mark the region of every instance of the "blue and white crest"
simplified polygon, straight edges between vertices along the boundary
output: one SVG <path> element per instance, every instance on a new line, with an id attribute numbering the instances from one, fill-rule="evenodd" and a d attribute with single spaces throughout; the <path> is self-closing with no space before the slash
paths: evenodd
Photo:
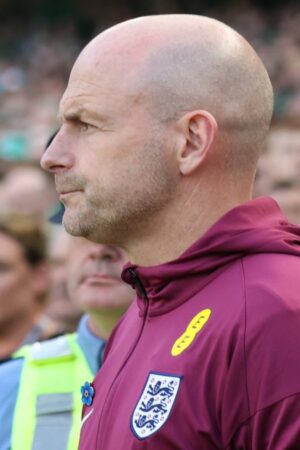
<path id="1" fill-rule="evenodd" d="M 145 439 L 159 430 L 167 420 L 169 416 L 177 395 L 182 377 L 168 374 L 160 373 L 150 372 L 146 383 L 131 418 L 131 428 L 136 437 L 140 439 Z"/>

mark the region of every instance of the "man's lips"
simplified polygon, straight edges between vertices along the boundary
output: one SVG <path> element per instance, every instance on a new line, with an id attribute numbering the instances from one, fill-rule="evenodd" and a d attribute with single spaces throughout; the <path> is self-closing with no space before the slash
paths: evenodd
<path id="1" fill-rule="evenodd" d="M 70 191 L 63 191 L 60 193 L 59 194 L 59 199 L 63 204 L 65 199 L 66 201 L 70 196 L 75 195 L 78 193 L 82 192 L 82 190 L 74 190 Z"/>
<path id="2" fill-rule="evenodd" d="M 58 191 L 58 193 L 60 196 L 64 196 L 70 194 L 78 192 L 80 192 L 82 191 L 78 189 L 74 190 L 76 189 L 72 190 L 68 190 L 62 191 Z"/>
<path id="3" fill-rule="evenodd" d="M 85 283 L 89 284 L 100 285 L 111 285 L 116 284 L 120 282 L 120 280 L 115 277 L 106 275 L 102 275 L 98 274 L 94 273 L 96 274 L 89 274 L 82 277 L 81 284 Z"/>

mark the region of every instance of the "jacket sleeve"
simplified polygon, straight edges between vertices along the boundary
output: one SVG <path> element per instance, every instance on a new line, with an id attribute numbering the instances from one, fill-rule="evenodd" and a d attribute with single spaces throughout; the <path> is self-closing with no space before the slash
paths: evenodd
<path id="1" fill-rule="evenodd" d="M 16 359 L 0 364 L 0 450 L 11 450 L 11 440 L 13 421 L 13 417 L 18 394 L 21 373 L 23 365 L 23 359 Z"/>
<path id="2" fill-rule="evenodd" d="M 246 290 L 246 300 L 244 338 L 244 368 L 246 390 L 243 394 L 243 398 L 247 399 L 248 411 L 244 418 L 235 424 L 231 423 L 231 435 L 227 434 L 225 449 L 262 450 L 300 450 L 300 309 L 299 294 L 295 287 L 295 280 L 285 274 L 277 273 L 273 276 L 273 267 L 266 266 L 263 280 L 258 281 L 252 275 Z M 230 403 L 226 402 L 226 413 L 230 415 Z M 230 382 L 231 392 L 234 392 L 234 384 Z M 237 389 L 235 394 L 238 399 L 241 394 Z"/>
<path id="3" fill-rule="evenodd" d="M 227 449 L 260 450 L 300 450 L 300 393 L 283 399 L 275 404 L 269 406 L 259 411 L 239 428 Z"/>

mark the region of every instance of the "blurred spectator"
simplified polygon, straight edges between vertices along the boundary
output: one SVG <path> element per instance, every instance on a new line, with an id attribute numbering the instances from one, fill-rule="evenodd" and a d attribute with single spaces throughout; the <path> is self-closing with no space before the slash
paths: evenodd
<path id="1" fill-rule="evenodd" d="M 0 212 L 4 213 L 13 212 L 31 215 L 41 222 L 46 219 L 45 215 L 49 213 L 49 209 L 57 199 L 57 196 L 54 185 L 53 180 L 44 173 L 39 167 L 32 165 L 22 165 L 18 164 L 11 167 L 4 176 L 0 185 Z"/>
<path id="2" fill-rule="evenodd" d="M 266 149 L 259 162 L 256 184 L 256 195 L 270 195 L 276 199 L 291 222 L 300 224 L 300 123 L 287 122 L 283 122 L 273 126 L 270 132 Z"/>
<path id="3" fill-rule="evenodd" d="M 0 365 L 0 398 L 0 450 L 62 449 L 74 449 L 78 447 L 82 405 L 80 395 L 80 386 L 85 385 L 82 391 L 82 400 L 89 401 L 89 396 L 84 394 L 92 392 L 90 384 L 102 363 L 104 346 L 115 324 L 134 298 L 135 291 L 121 280 L 121 269 L 128 259 L 124 251 L 114 246 L 97 244 L 92 243 L 82 238 L 70 238 L 71 243 L 67 266 L 68 291 L 71 299 L 86 313 L 81 320 L 76 333 L 23 348 L 17 354 L 23 358 L 12 360 Z"/>
<path id="4" fill-rule="evenodd" d="M 49 286 L 49 271 L 47 263 L 46 246 L 46 240 L 43 230 L 32 218 L 15 214 L 0 217 L 0 341 L 0 359 L 7 357 L 23 344 L 47 338 L 57 333 L 57 326 L 45 314 L 46 305 Z"/>
<path id="5" fill-rule="evenodd" d="M 68 259 L 67 270 L 67 289 L 73 303 L 82 311 L 89 314 L 89 326 L 91 330 L 95 335 L 99 335 L 105 340 L 107 340 L 116 322 L 126 310 L 133 299 L 135 295 L 135 291 L 129 286 L 121 280 L 121 274 L 123 267 L 127 261 L 127 256 L 125 251 L 113 245 L 98 244 L 88 241 L 84 238 L 72 237 L 72 244 Z"/>
<path id="6" fill-rule="evenodd" d="M 65 230 L 62 225 L 51 225 L 48 227 L 50 236 L 49 249 L 50 273 L 51 283 L 50 296 L 47 308 L 47 315 L 53 319 L 60 327 L 62 331 L 67 332 L 74 331 L 77 327 L 82 312 L 74 302 L 70 300 L 70 297 L 67 288 L 67 262 L 71 252 L 73 251 L 74 240 Z"/>

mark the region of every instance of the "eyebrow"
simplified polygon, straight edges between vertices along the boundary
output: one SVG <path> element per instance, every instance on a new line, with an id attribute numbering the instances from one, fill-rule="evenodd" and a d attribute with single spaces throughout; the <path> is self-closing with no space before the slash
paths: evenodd
<path id="1" fill-rule="evenodd" d="M 97 112 L 91 109 L 87 110 L 85 107 L 73 108 L 71 107 L 70 109 L 65 111 L 66 112 L 59 112 L 58 117 L 57 115 L 58 120 L 63 121 L 63 119 L 69 121 L 80 121 L 84 119 L 85 117 L 88 118 L 97 120 L 98 121 L 105 122 L 108 120 L 104 116 L 99 114 L 99 112 Z"/>
<path id="2" fill-rule="evenodd" d="M 72 121 L 81 120 L 84 115 L 87 114 L 87 110 L 84 108 L 80 108 L 78 109 L 71 109 L 64 112 L 59 112 L 57 118 L 62 121 L 63 119 Z"/>

